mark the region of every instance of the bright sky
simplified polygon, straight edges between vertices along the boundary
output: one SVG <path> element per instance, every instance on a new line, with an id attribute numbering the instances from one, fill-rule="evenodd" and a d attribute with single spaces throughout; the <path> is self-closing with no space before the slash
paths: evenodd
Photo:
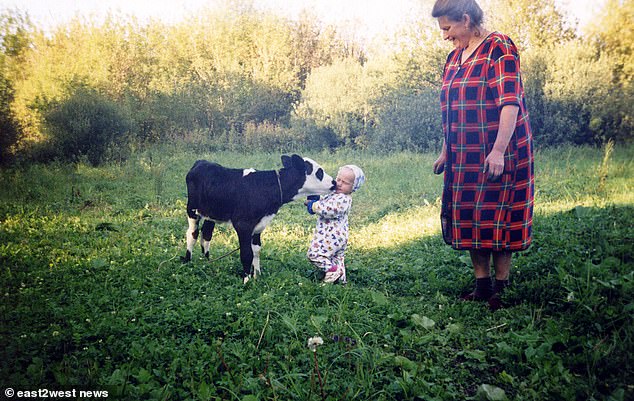
<path id="1" fill-rule="evenodd" d="M 371 37 L 378 33 L 392 33 L 410 19 L 427 11 L 433 1 L 415 0 L 252 0 L 256 8 L 270 10 L 286 17 L 295 18 L 302 9 L 310 9 L 323 23 L 342 24 L 354 27 L 362 36 Z M 16 8 L 27 12 L 37 26 L 44 29 L 63 23 L 78 14 L 89 16 L 101 16 L 110 11 L 136 15 L 141 21 L 151 18 L 157 18 L 170 23 L 178 21 L 204 7 L 212 8 L 216 5 L 221 4 L 224 0 L 0 0 L 0 10 Z M 581 26 L 587 23 L 605 0 L 555 0 L 561 7 L 579 20 Z"/>

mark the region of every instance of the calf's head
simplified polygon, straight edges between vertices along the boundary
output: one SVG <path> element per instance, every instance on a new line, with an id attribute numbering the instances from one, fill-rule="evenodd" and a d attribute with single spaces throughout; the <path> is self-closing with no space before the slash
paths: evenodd
<path id="1" fill-rule="evenodd" d="M 294 188 L 297 188 L 297 194 L 293 196 L 293 201 L 311 195 L 323 195 L 332 192 L 336 187 L 336 183 L 331 176 L 327 174 L 321 166 L 313 160 L 309 158 L 304 158 L 295 154 L 291 156 L 282 155 L 282 161 L 284 168 L 282 172 L 290 178 L 293 184 Z"/>

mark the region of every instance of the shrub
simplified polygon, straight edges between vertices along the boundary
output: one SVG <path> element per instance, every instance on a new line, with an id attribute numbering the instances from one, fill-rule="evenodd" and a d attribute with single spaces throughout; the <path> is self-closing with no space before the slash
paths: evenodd
<path id="1" fill-rule="evenodd" d="M 10 149 L 16 142 L 18 134 L 15 121 L 9 108 L 9 104 L 13 97 L 13 89 L 8 79 L 4 75 L 2 71 L 0 71 L 0 165 L 7 164 L 11 157 Z"/>
<path id="2" fill-rule="evenodd" d="M 307 119 L 295 117 L 291 119 L 291 129 L 300 137 L 304 139 L 304 145 L 306 149 L 316 150 L 329 149 L 335 149 L 341 144 L 334 130 L 326 126 L 321 126 L 314 120 L 309 118 Z"/>
<path id="3" fill-rule="evenodd" d="M 90 88 L 80 87 L 67 100 L 53 103 L 45 114 L 45 123 L 50 140 L 49 144 L 54 149 L 57 156 L 65 160 L 76 161 L 82 157 L 86 157 L 91 164 L 98 165 L 106 160 L 105 153 L 108 147 L 114 142 L 118 142 L 129 129 L 131 123 L 121 107 Z"/>
<path id="4" fill-rule="evenodd" d="M 243 145 L 248 148 L 269 151 L 277 151 L 282 149 L 297 148 L 301 148 L 304 139 L 301 135 L 297 135 L 291 130 L 285 127 L 265 121 L 265 122 L 258 124 L 250 122 L 245 125 L 243 133 Z"/>
<path id="5" fill-rule="evenodd" d="M 395 91 L 379 101 L 378 123 L 372 133 L 370 143 L 372 149 L 382 151 L 405 150 L 419 151 L 437 149 L 440 145 L 443 137 L 440 116 L 439 96 L 436 90 L 429 89 L 419 93 L 405 93 L 401 91 Z"/>

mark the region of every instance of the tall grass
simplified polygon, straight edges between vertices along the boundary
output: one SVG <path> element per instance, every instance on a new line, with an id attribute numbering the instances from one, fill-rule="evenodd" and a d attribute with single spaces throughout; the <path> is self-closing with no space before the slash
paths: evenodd
<path id="1" fill-rule="evenodd" d="M 474 284 L 467 256 L 444 245 L 440 237 L 438 219 L 442 178 L 430 172 L 435 155 L 408 153 L 381 155 L 349 151 L 309 154 L 333 175 L 341 164 L 356 163 L 366 171 L 367 184 L 354 196 L 348 264 L 349 286 L 321 286 L 304 256 L 315 223 L 299 202 L 285 206 L 263 234 L 262 278 L 243 287 L 236 271 L 242 267 L 236 255 L 209 264 L 196 249 L 193 262 L 182 266 L 177 257 L 184 253 L 186 190 L 183 177 L 196 159 L 206 158 L 231 167 L 280 168 L 280 154 L 187 151 L 173 146 L 136 155 L 124 163 L 95 168 L 83 164 L 35 166 L 0 171 L 0 317 L 0 375 L 4 387 L 60 389 L 74 387 L 109 389 L 112 399 L 278 400 L 400 400 L 404 399 L 623 400 L 633 397 L 632 378 L 634 268 L 634 168 L 631 147 L 615 147 L 607 158 L 605 150 L 592 148 L 559 148 L 536 153 L 537 185 L 534 246 L 514 258 L 512 285 L 504 299 L 509 308 L 491 314 L 484 305 L 458 302 L 458 296 Z M 211 259 L 236 248 L 237 238 L 230 226 L 218 226 L 212 241 Z M 324 338 L 315 355 L 305 344 L 313 335 Z M 322 380 L 315 376 L 315 358 Z"/>

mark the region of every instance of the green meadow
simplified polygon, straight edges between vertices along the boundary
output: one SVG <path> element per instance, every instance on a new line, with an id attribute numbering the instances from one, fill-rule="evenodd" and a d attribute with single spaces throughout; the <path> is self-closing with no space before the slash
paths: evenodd
<path id="1" fill-rule="evenodd" d="M 237 272 L 241 267 L 237 253 L 212 262 L 203 258 L 197 246 L 191 264 L 179 262 L 185 250 L 186 205 L 185 175 L 196 159 L 210 159 L 230 167 L 281 168 L 280 153 L 199 152 L 164 146 L 115 164 L 92 167 L 85 163 L 17 166 L 0 170 L 0 390 L 106 390 L 110 400 L 596 400 L 634 400 L 634 148 L 563 147 L 536 152 L 536 197 L 533 246 L 514 257 L 510 288 L 504 296 L 506 308 L 493 313 L 483 304 L 458 301 L 459 296 L 472 288 L 473 278 L 467 253 L 452 250 L 442 242 L 438 217 L 442 178 L 430 172 L 436 155 L 402 152 L 383 155 L 350 151 L 303 154 L 317 160 L 332 175 L 341 164 L 356 163 L 366 171 L 367 183 L 354 197 L 350 244 L 347 255 L 348 285 L 321 285 L 305 257 L 315 220 L 299 201 L 285 206 L 262 235 L 262 277 L 244 286 Z M 237 236 L 229 225 L 218 226 L 210 247 L 213 260 L 237 248 Z M 307 346 L 308 339 L 319 335 L 324 341 L 314 352 Z"/>

